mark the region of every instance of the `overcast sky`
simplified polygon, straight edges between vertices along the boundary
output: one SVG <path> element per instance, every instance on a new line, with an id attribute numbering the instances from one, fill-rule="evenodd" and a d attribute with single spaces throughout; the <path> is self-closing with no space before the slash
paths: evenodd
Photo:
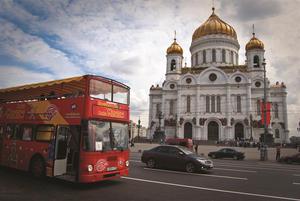
<path id="1" fill-rule="evenodd" d="M 138 1 L 123 0 L 117 1 L 88 0 L 0 0 L 0 88 L 85 74 L 96 74 L 110 77 L 126 83 L 131 87 L 131 118 L 136 121 L 140 117 L 143 125 L 147 125 L 148 120 L 149 94 L 149 89 L 152 84 L 161 84 L 164 80 L 166 60 L 166 49 L 173 41 L 175 29 L 177 33 L 177 42 L 183 47 L 188 66 L 190 66 L 190 54 L 189 49 L 194 30 L 202 24 L 211 14 L 212 0 L 160 0 Z M 300 53 L 300 25 L 300 0 L 215 0 L 216 14 L 222 19 L 235 28 L 240 46 L 240 64 L 245 64 L 245 45 L 252 35 L 252 24 L 255 24 L 256 36 L 264 42 L 266 51 L 267 75 L 272 83 L 284 81 L 288 89 L 288 108 L 290 136 L 295 135 L 300 117 Z"/>

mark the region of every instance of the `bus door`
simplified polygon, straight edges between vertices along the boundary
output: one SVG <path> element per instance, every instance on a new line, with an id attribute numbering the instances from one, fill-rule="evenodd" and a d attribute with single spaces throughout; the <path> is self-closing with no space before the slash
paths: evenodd
<path id="1" fill-rule="evenodd" d="M 70 134 L 70 130 L 69 126 L 59 126 L 57 130 L 55 148 L 55 152 L 54 171 L 54 176 L 56 176 L 63 175 L 67 173 L 67 164 L 68 146 L 68 139 Z"/>

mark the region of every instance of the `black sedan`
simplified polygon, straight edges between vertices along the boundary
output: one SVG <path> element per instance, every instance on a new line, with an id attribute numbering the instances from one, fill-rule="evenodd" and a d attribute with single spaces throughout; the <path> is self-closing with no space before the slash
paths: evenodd
<path id="1" fill-rule="evenodd" d="M 300 153 L 296 153 L 298 154 L 295 154 L 291 156 L 285 156 L 280 158 L 279 161 L 280 162 L 285 162 L 290 164 L 292 163 L 296 163 L 300 164 Z"/>
<path id="2" fill-rule="evenodd" d="M 209 152 L 208 156 L 212 158 L 232 158 L 238 160 L 243 160 L 245 157 L 244 153 L 236 151 L 235 149 L 228 148 L 224 148 L 222 149 L 221 149 L 217 151 L 213 152 Z"/>
<path id="3" fill-rule="evenodd" d="M 140 160 L 144 163 L 146 163 L 147 167 L 152 168 L 162 168 L 178 170 L 184 170 L 190 173 L 195 172 L 199 170 L 208 170 L 213 168 L 213 164 L 212 161 L 198 156 L 188 149 L 184 147 L 172 145 L 161 145 L 149 150 L 144 151 Z"/>

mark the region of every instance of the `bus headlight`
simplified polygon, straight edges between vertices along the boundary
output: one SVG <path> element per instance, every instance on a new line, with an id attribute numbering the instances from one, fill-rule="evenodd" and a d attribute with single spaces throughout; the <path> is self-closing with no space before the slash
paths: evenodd
<path id="1" fill-rule="evenodd" d="M 126 167 L 130 166 L 129 165 L 129 163 L 128 159 L 125 163 Z"/>
<path id="2" fill-rule="evenodd" d="M 89 165 L 87 166 L 88 172 L 92 172 L 93 170 L 93 166 L 91 165 Z"/>

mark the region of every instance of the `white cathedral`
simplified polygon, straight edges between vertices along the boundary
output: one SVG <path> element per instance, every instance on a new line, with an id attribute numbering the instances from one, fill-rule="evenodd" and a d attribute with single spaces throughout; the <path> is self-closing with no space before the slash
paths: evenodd
<path id="1" fill-rule="evenodd" d="M 246 45 L 246 62 L 243 66 L 238 64 L 240 46 L 234 28 L 219 18 L 215 13 L 213 8 L 211 16 L 199 27 L 194 31 L 190 48 L 191 56 L 191 67 L 183 66 L 183 50 L 177 42 L 175 37 L 174 41 L 167 50 L 165 80 L 161 86 L 151 86 L 150 90 L 149 123 L 149 138 L 153 137 L 155 131 L 164 131 L 166 138 L 191 138 L 197 141 L 218 141 L 240 139 L 246 139 L 258 141 L 265 128 L 261 122 L 261 106 L 264 96 L 264 68 L 266 64 L 264 58 L 264 44 L 254 35 Z M 273 138 L 275 143 L 284 143 L 288 141 L 289 136 L 287 110 L 287 92 L 285 84 L 277 82 L 271 86 L 267 77 L 266 79 L 267 101 L 271 103 L 271 121 L 268 127 L 268 132 Z"/>

